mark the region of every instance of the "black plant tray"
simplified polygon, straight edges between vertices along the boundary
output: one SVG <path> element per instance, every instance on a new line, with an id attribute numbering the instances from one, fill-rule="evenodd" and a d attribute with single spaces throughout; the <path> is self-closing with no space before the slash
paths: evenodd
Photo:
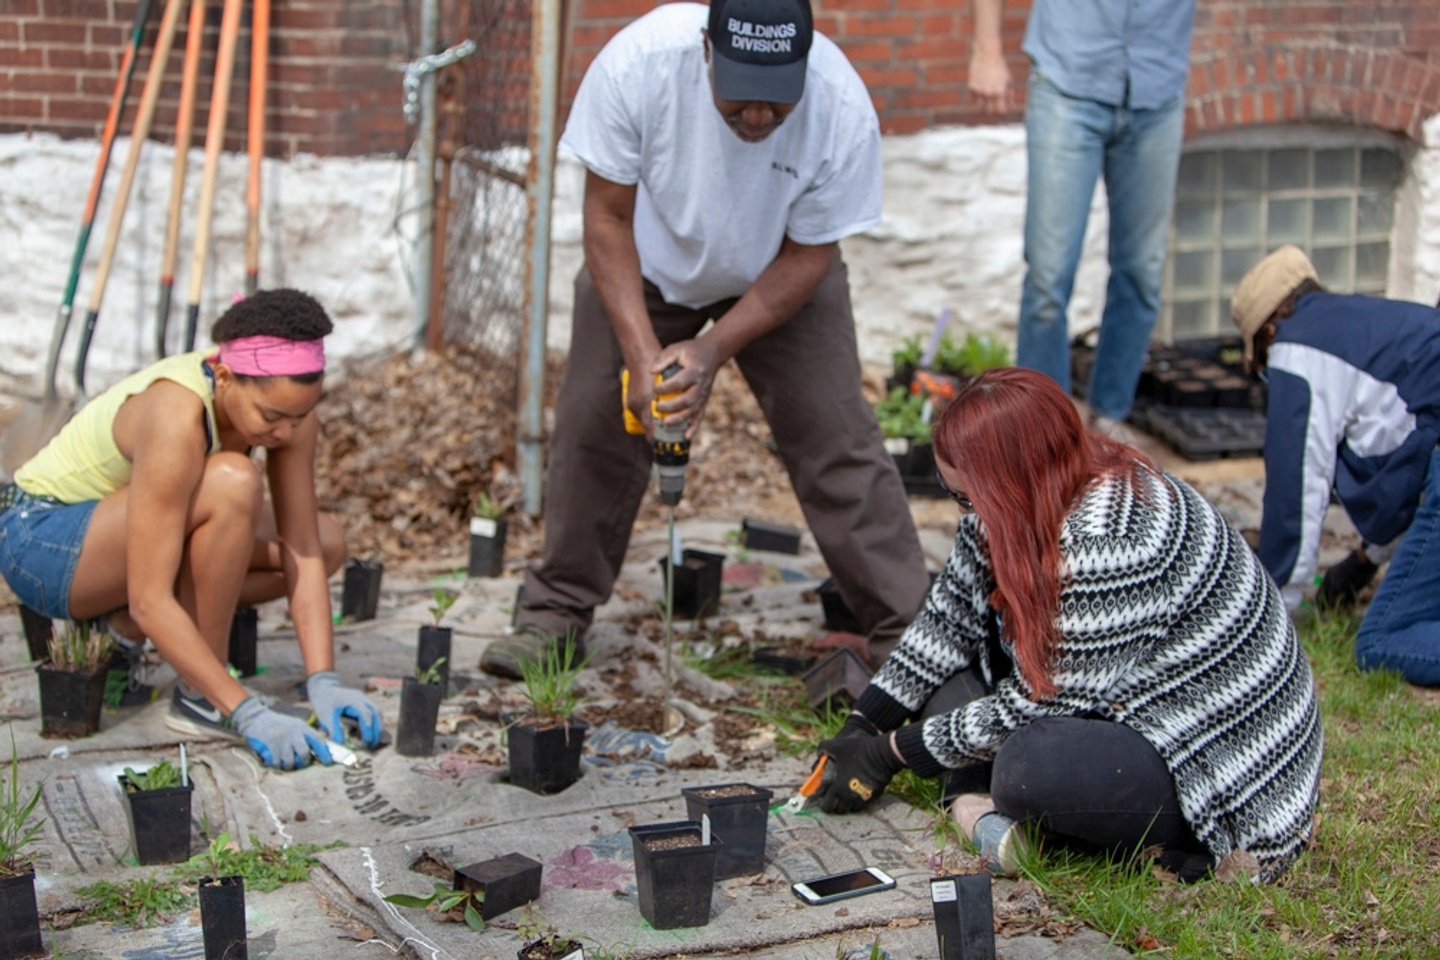
<path id="1" fill-rule="evenodd" d="M 1208 409 L 1172 407 L 1156 404 L 1137 406 L 1134 417 L 1148 432 L 1168 443 L 1189 460 L 1199 461 L 1233 457 L 1259 456 L 1263 450 L 1266 420 L 1264 413 L 1248 409 L 1212 408 Z"/>

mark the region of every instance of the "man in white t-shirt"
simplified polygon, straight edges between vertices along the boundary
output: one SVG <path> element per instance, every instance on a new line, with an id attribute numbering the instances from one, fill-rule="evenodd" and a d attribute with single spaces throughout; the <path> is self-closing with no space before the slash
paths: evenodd
<path id="1" fill-rule="evenodd" d="M 675 395 L 657 405 L 660 413 L 699 429 L 717 370 L 734 357 L 767 419 L 807 521 L 843 598 L 866 628 L 872 661 L 883 658 L 922 603 L 929 581 L 902 484 L 863 395 L 846 274 L 837 241 L 880 222 L 882 187 L 879 125 L 866 87 L 835 43 L 814 33 L 809 0 L 717 0 L 711 5 L 665 3 L 624 28 L 600 52 L 581 83 L 561 143 L 588 168 L 583 209 L 585 266 L 577 277 L 571 348 L 558 402 L 548 468 L 543 559 L 527 572 L 515 636 L 491 643 L 481 668 L 501 676 L 518 676 L 517 662 L 563 640 L 581 648 L 595 608 L 610 597 L 651 472 L 652 396 Z M 618 400 L 621 368 L 631 371 L 626 405 L 646 425 L 647 437 L 626 434 Z M 657 385 L 653 377 L 675 364 L 681 369 Z"/>

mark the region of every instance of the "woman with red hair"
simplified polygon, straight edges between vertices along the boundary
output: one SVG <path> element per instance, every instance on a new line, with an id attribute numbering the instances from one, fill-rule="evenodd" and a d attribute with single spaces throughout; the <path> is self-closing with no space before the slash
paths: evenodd
<path id="1" fill-rule="evenodd" d="M 1199 494 L 1125 445 L 1086 430 L 1070 401 L 1050 378 L 1024 368 L 983 373 L 963 388 L 933 429 L 939 477 L 962 510 L 952 554 L 920 613 L 861 697 L 839 736 L 820 744 L 835 771 L 820 801 L 828 812 L 852 812 L 876 798 L 901 768 L 943 778 L 953 815 L 994 872 L 1013 873 L 1027 836 L 1119 854 L 1158 846 L 1160 863 L 1188 880 L 1202 876 L 1222 858 L 1241 850 L 1253 857 L 1257 879 L 1274 880 L 1298 855 L 1311 838 L 1323 738 L 1311 672 L 1276 587 L 1234 528 Z"/>

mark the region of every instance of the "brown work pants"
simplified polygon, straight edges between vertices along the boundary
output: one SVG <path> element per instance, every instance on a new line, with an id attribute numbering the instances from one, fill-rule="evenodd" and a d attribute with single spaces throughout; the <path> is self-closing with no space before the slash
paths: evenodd
<path id="1" fill-rule="evenodd" d="M 903 631 L 922 603 L 930 582 L 904 490 L 892 458 L 884 449 L 876 417 L 863 396 L 846 269 L 839 255 L 814 294 L 790 319 L 743 349 L 735 358 L 766 419 L 810 529 L 843 598 L 881 652 Z M 545 539 L 542 560 L 528 570 L 516 626 L 532 626 L 563 636 L 572 629 L 580 637 L 591 623 L 594 608 L 608 600 L 624 560 L 634 522 L 651 478 L 652 453 L 646 438 L 625 433 L 620 395 L 621 350 L 587 269 L 576 280 L 571 347 L 561 385 L 550 445 L 543 514 Z M 694 309 L 666 303 L 655 286 L 645 283 L 646 302 L 656 334 L 663 345 L 695 337 L 708 322 L 726 313 L 733 299 Z"/>

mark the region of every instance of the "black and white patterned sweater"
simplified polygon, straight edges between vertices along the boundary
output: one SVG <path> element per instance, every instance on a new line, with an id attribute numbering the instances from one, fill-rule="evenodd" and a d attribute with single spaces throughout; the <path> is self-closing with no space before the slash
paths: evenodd
<path id="1" fill-rule="evenodd" d="M 992 692 L 954 712 L 900 728 L 896 743 L 916 773 L 931 776 L 974 760 L 990 759 L 1010 733 L 1042 717 L 1085 715 L 1121 722 L 1143 735 L 1156 749 L 1173 775 L 1182 811 L 1196 835 L 1218 859 L 1235 850 L 1248 850 L 1259 862 L 1261 880 L 1274 880 L 1298 854 L 1310 838 L 1317 798 L 1323 738 L 1311 671 L 1275 585 L 1241 537 L 1209 502 L 1174 476 L 1144 473 L 1134 486 L 1125 478 L 1106 478 L 1085 494 L 1063 524 L 1060 545 L 1064 574 L 1058 621 L 1061 635 L 1052 673 L 1059 690 L 1051 700 L 1036 703 L 1016 668 L 991 684 Z M 951 556 L 921 611 L 856 705 L 884 731 L 902 727 L 945 680 L 979 660 L 984 676 L 993 677 L 985 640 L 994 575 L 983 526 L 973 513 L 962 516 Z"/>

